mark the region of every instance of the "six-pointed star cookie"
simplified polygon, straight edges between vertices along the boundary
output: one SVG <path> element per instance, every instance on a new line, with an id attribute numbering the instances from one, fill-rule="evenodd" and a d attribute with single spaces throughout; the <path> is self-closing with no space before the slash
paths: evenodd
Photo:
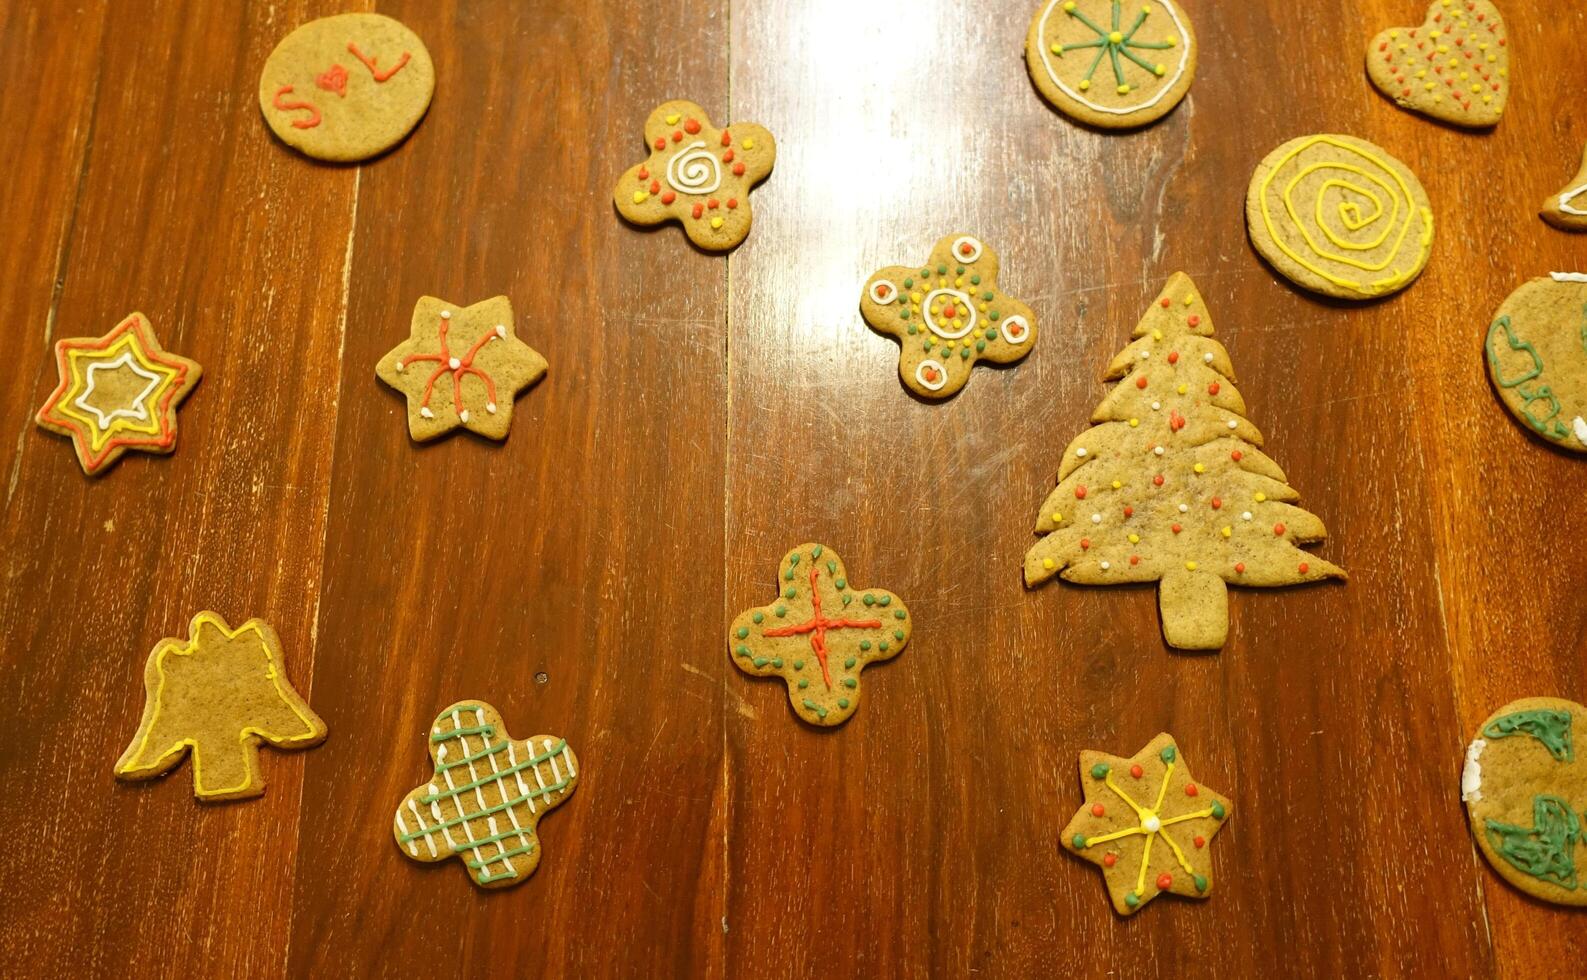
<path id="1" fill-rule="evenodd" d="M 70 437 L 84 472 L 95 476 L 110 467 L 127 450 L 164 454 L 173 452 L 177 431 L 176 407 L 199 382 L 203 370 L 196 361 L 163 351 L 144 315 L 133 312 L 112 330 L 100 338 L 69 338 L 58 341 L 55 346 L 59 383 L 35 417 L 41 427 Z"/>
<path id="2" fill-rule="evenodd" d="M 393 824 L 395 842 L 410 859 L 431 863 L 459 856 L 477 885 L 489 888 L 505 887 L 525 881 L 538 867 L 542 851 L 536 831 L 539 820 L 575 792 L 579 774 L 578 761 L 563 738 L 538 734 L 526 740 L 512 740 L 495 708 L 479 700 L 455 703 L 442 711 L 429 728 L 428 740 L 434 771 L 428 782 L 411 791 L 397 807 Z"/>
<path id="3" fill-rule="evenodd" d="M 1130 915 L 1162 892 L 1169 892 L 1195 898 L 1206 898 L 1212 887 L 1211 863 L 1203 851 L 1225 821 L 1233 805 L 1227 798 L 1195 782 L 1169 734 L 1160 734 L 1131 759 L 1089 750 L 1080 754 L 1080 766 L 1085 802 L 1062 833 L 1063 847 L 1101 866 L 1116 912 Z"/>
<path id="4" fill-rule="evenodd" d="M 779 598 L 774 603 L 741 612 L 729 629 L 730 658 L 741 671 L 758 676 L 780 676 L 786 683 L 791 704 L 802 718 L 814 725 L 835 726 L 847 720 L 859 706 L 861 672 L 867 665 L 895 657 L 908 642 L 913 625 L 903 601 L 887 590 L 857 588 L 850 583 L 839 555 L 819 544 L 803 544 L 784 557 L 778 573 Z"/>
<path id="5" fill-rule="evenodd" d="M 737 123 L 721 130 L 714 128 L 702 108 L 691 102 L 676 99 L 662 104 L 650 114 L 645 127 L 645 139 L 652 152 L 648 160 L 625 173 L 614 189 L 615 206 L 624 218 L 639 225 L 655 225 L 671 219 L 681 223 L 690 240 L 703 249 L 722 251 L 736 247 L 747 235 L 751 226 L 750 189 L 769 175 L 775 161 L 775 141 L 767 129 L 752 123 Z"/>
<path id="6" fill-rule="evenodd" d="M 944 400 L 957 393 L 968 381 L 972 366 L 979 360 L 1008 364 L 1024 358 L 1034 345 L 1037 331 L 1034 316 L 1027 306 L 1003 293 L 997 285 L 999 262 L 993 250 L 971 235 L 950 235 L 938 241 L 925 265 L 885 268 L 871 277 L 861 295 L 861 312 L 870 327 L 900 340 L 899 374 L 906 386 L 924 398 Z"/>
<path id="7" fill-rule="evenodd" d="M 502 295 L 461 309 L 435 297 L 423 296 L 415 307 L 409 338 L 388 352 L 377 365 L 377 377 L 407 396 L 410 434 L 415 441 L 428 441 L 460 427 L 499 441 L 508 435 L 515 397 L 543 376 L 548 365 L 543 357 L 514 335 L 512 304 Z"/>

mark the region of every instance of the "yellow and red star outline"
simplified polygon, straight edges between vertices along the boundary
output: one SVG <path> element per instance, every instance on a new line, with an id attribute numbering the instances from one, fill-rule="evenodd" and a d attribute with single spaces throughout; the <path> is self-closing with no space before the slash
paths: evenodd
<path id="1" fill-rule="evenodd" d="M 71 438 L 82 469 L 91 476 L 104 471 L 129 449 L 161 454 L 173 451 L 177 432 L 176 407 L 199 381 L 203 370 L 197 362 L 165 351 L 154 336 L 145 315 L 133 312 L 102 338 L 64 338 L 55 345 L 59 383 L 35 417 L 39 426 Z M 124 368 L 150 381 L 129 403 L 104 411 L 86 401 L 94 389 L 96 371 Z"/>

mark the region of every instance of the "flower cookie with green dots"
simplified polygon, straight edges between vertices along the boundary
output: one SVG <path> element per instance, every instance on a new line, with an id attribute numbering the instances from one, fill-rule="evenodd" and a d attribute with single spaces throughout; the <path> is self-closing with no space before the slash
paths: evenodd
<path id="1" fill-rule="evenodd" d="M 907 645 L 913 624 L 903 600 L 889 591 L 852 585 L 840 556 L 820 544 L 803 544 L 786 555 L 779 568 L 777 601 L 742 612 L 730 626 L 728 642 L 732 663 L 750 675 L 783 678 L 795 713 L 811 724 L 830 727 L 843 723 L 858 709 L 861 693 L 861 673 L 867 665 L 893 658 Z"/>
<path id="2" fill-rule="evenodd" d="M 1116 912 L 1131 915 L 1160 894 L 1171 893 L 1192 898 L 1207 898 L 1214 884 L 1208 845 L 1229 817 L 1233 802 L 1194 780 L 1171 735 L 1159 735 L 1133 757 L 1124 758 L 1088 750 L 1079 755 L 1084 804 L 1062 832 L 1063 847 L 1101 867 Z"/>
<path id="3" fill-rule="evenodd" d="M 1048 102 L 1072 118 L 1103 128 L 1127 128 L 1147 125 L 1167 114 L 1184 98 L 1195 77 L 1198 47 L 1188 15 L 1172 0 L 1042 0 L 1029 29 L 1026 46 L 1027 67 L 1039 92 Z"/>
<path id="4" fill-rule="evenodd" d="M 873 275 L 862 292 L 861 313 L 871 328 L 900 340 L 899 374 L 905 385 L 923 398 L 943 401 L 958 393 L 968 382 L 972 368 L 979 361 L 1007 364 L 1022 360 L 1034 346 L 1037 330 L 1034 316 L 1028 306 L 1004 293 L 998 286 L 999 261 L 994 251 L 972 235 L 956 234 L 940 239 L 924 264 L 889 267 Z"/>
<path id="5" fill-rule="evenodd" d="M 1587 755 L 1581 743 L 1587 728 L 1587 707 L 1569 700 L 1545 697 L 1520 699 L 1502 707 L 1484 722 L 1467 749 L 1461 787 L 1475 841 L 1494 870 L 1511 884 L 1538 899 L 1564 905 L 1587 906 Z"/>

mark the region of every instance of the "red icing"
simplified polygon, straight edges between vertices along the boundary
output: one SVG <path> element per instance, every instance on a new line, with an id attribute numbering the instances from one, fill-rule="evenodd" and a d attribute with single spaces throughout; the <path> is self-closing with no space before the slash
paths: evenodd
<path id="1" fill-rule="evenodd" d="M 1158 876 L 1155 883 L 1159 891 L 1167 890 L 1172 886 L 1172 874 L 1165 872 Z"/>
<path id="2" fill-rule="evenodd" d="M 404 52 L 393 67 L 382 73 L 377 67 L 377 59 L 363 54 L 354 42 L 349 42 L 347 47 L 350 52 L 368 67 L 377 83 L 384 83 L 402 69 L 410 61 L 410 52 Z"/>
<path id="3" fill-rule="evenodd" d="M 701 124 L 696 120 L 692 118 L 685 121 L 684 127 L 685 131 L 691 135 L 698 134 L 701 128 Z"/>
<path id="4" fill-rule="evenodd" d="M 295 128 L 304 129 L 316 127 L 321 123 L 321 116 L 319 112 L 310 102 L 283 102 L 281 97 L 293 92 L 293 85 L 283 85 L 277 92 L 272 101 L 273 107 L 279 110 L 286 111 L 306 109 L 312 113 L 312 117 L 308 119 L 293 119 L 290 124 Z"/>
<path id="5" fill-rule="evenodd" d="M 1168 356 L 1168 361 L 1171 365 L 1177 363 L 1179 359 L 1179 355 L 1177 351 L 1172 351 Z"/>
<path id="6" fill-rule="evenodd" d="M 1220 390 L 1220 386 L 1218 382 L 1213 382 L 1209 384 L 1207 391 L 1209 395 L 1216 396 Z"/>
<path id="7" fill-rule="evenodd" d="M 1217 509 L 1221 509 L 1221 499 L 1217 497 L 1213 497 L 1210 502 L 1212 508 L 1216 510 Z"/>
<path id="8" fill-rule="evenodd" d="M 1185 794 L 1191 797 L 1195 797 L 1198 795 L 1199 791 L 1194 783 L 1187 783 L 1185 790 Z"/>
<path id="9" fill-rule="evenodd" d="M 1132 506 L 1125 506 L 1123 512 L 1125 517 L 1128 518 L 1132 516 L 1134 512 Z"/>
<path id="10" fill-rule="evenodd" d="M 708 208 L 714 210 L 720 208 L 720 203 L 717 198 L 708 198 L 707 205 Z"/>
<path id="11" fill-rule="evenodd" d="M 316 77 L 315 82 L 318 87 L 324 90 L 334 92 L 340 97 L 345 97 L 348 77 L 346 69 L 339 64 L 334 64 L 330 68 Z"/>
<path id="12" fill-rule="evenodd" d="M 1182 526 L 1178 523 L 1175 523 L 1170 526 L 1172 531 L 1176 535 L 1182 532 Z"/>
<path id="13" fill-rule="evenodd" d="M 1092 815 L 1098 817 L 1104 816 L 1105 810 L 1103 804 L 1097 803 L 1092 806 L 1091 811 Z"/>
<path id="14" fill-rule="evenodd" d="M 1200 323 L 1200 316 L 1192 314 L 1188 318 L 1187 322 L 1189 326 L 1193 328 L 1198 327 Z"/>
<path id="15" fill-rule="evenodd" d="M 1170 298 L 1165 297 L 1160 300 L 1160 304 L 1162 308 L 1166 309 L 1170 307 L 1171 303 Z"/>
<path id="16" fill-rule="evenodd" d="M 735 176 L 741 176 L 745 174 L 746 170 L 745 165 L 741 162 L 734 163 L 732 169 Z"/>
<path id="17" fill-rule="evenodd" d="M 1104 855 L 1103 862 L 1106 867 L 1114 867 L 1118 859 L 1115 853 L 1109 852 Z"/>
<path id="18" fill-rule="evenodd" d="M 1239 450 L 1233 450 L 1231 453 L 1231 459 L 1236 462 L 1239 462 L 1243 457 L 1243 453 Z"/>
<path id="19" fill-rule="evenodd" d="M 1142 778 L 1144 771 L 1142 766 L 1138 764 L 1133 764 L 1130 769 L 1130 774 L 1137 779 Z"/>
<path id="20" fill-rule="evenodd" d="M 738 202 L 736 198 L 729 198 L 726 203 L 726 207 L 731 210 L 737 208 Z"/>
<path id="21" fill-rule="evenodd" d="M 1309 571 L 1309 565 L 1303 562 L 1299 566 L 1299 570 L 1300 574 L 1307 574 Z"/>
<path id="22" fill-rule="evenodd" d="M 681 142 L 683 137 L 683 132 L 675 130 L 672 134 L 672 140 L 675 144 Z"/>
<path id="23" fill-rule="evenodd" d="M 650 184 L 650 193 L 654 194 L 660 192 L 660 183 L 656 180 L 652 180 Z"/>
<path id="24" fill-rule="evenodd" d="M 1078 499 L 1085 499 L 1087 493 L 1086 486 L 1080 485 L 1075 488 L 1075 497 Z"/>
<path id="25" fill-rule="evenodd" d="M 721 145 L 726 146 L 731 146 L 731 139 L 729 131 L 724 130 L 721 135 Z"/>
<path id="26" fill-rule="evenodd" d="M 653 145 L 656 150 L 664 150 L 666 146 L 666 141 L 664 137 L 658 137 Z"/>
<path id="27" fill-rule="evenodd" d="M 704 210 L 702 205 L 698 203 L 694 203 L 692 210 L 692 214 L 694 218 L 699 219 L 702 215 Z"/>
<path id="28" fill-rule="evenodd" d="M 662 204 L 671 205 L 676 199 L 676 195 L 673 191 L 669 190 L 661 195 Z"/>
<path id="29" fill-rule="evenodd" d="M 1234 570 L 1238 573 L 1244 573 L 1245 569 L 1245 565 L 1242 561 L 1242 563 L 1238 563 L 1234 566 Z"/>
<path id="30" fill-rule="evenodd" d="M 1138 565 L 1140 560 L 1138 555 L 1131 555 L 1129 560 L 1131 565 Z"/>
<path id="31" fill-rule="evenodd" d="M 827 631 L 850 628 L 877 629 L 882 626 L 881 620 L 828 619 L 822 613 L 820 592 L 817 587 L 818 567 L 812 564 L 810 571 L 810 585 L 813 610 L 812 618 L 805 623 L 765 630 L 763 635 L 767 637 L 779 637 L 799 635 L 809 633 L 811 646 L 820 663 L 827 688 L 831 690 L 831 680 L 828 665 L 828 652 L 825 639 Z"/>
<path id="32" fill-rule="evenodd" d="M 438 333 L 440 351 L 435 354 L 415 354 L 400 359 L 404 367 L 421 362 L 437 362 L 437 367 L 427 379 L 421 406 L 428 407 L 436 381 L 444 374 L 451 373 L 453 385 L 453 410 L 456 414 L 462 410 L 461 379 L 471 373 L 481 379 L 487 388 L 487 402 L 493 405 L 496 401 L 496 392 L 493 380 L 486 372 L 473 366 L 474 359 L 484 345 L 498 335 L 491 329 L 480 336 L 464 356 L 458 359 L 459 367 L 451 368 L 448 335 L 451 318 L 442 318 Z"/>
<path id="33" fill-rule="evenodd" d="M 1144 390 L 1148 384 L 1147 378 L 1143 375 L 1138 377 L 1136 384 L 1137 388 Z"/>
<path id="34" fill-rule="evenodd" d="M 650 179 L 648 168 L 642 165 L 639 169 L 636 175 L 638 179 L 642 181 Z"/>
<path id="35" fill-rule="evenodd" d="M 1080 541 L 1080 545 L 1083 550 L 1088 550 L 1090 546 L 1089 538 L 1084 538 Z"/>
<path id="36" fill-rule="evenodd" d="M 728 149 L 723 153 L 722 158 L 723 162 L 732 162 L 734 158 L 734 152 L 732 149 Z"/>
<path id="37" fill-rule="evenodd" d="M 1154 476 L 1153 481 L 1154 485 L 1158 486 L 1162 486 L 1164 482 L 1164 478 L 1161 474 L 1157 474 L 1159 475 Z"/>
<path id="38" fill-rule="evenodd" d="M 1273 529 L 1275 536 L 1282 536 L 1285 532 L 1285 525 L 1282 523 L 1276 523 Z"/>
<path id="39" fill-rule="evenodd" d="M 1199 849 L 1204 847 L 1206 843 L 1205 838 L 1200 835 L 1196 835 L 1193 840 L 1194 846 Z"/>

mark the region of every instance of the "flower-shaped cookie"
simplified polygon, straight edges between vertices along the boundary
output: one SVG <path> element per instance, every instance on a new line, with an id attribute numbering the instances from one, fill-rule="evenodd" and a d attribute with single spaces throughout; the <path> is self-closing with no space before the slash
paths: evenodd
<path id="1" fill-rule="evenodd" d="M 925 265 L 882 269 L 868 281 L 861 297 L 862 316 L 873 329 L 893 336 L 901 342 L 899 373 L 906 386 L 924 398 L 941 400 L 954 396 L 967 382 L 973 365 L 980 360 L 1009 364 L 1024 358 L 1034 345 L 1037 330 L 1033 313 L 1026 305 L 1000 291 L 997 281 L 1000 262 L 992 249 L 970 235 L 950 235 L 938 241 Z"/>
<path id="2" fill-rule="evenodd" d="M 541 857 L 536 828 L 540 819 L 574 793 L 578 778 L 577 760 L 563 738 L 538 734 L 526 740 L 511 740 L 496 709 L 482 701 L 458 702 L 441 711 L 431 726 L 428 741 L 435 770 L 428 783 L 412 790 L 396 809 L 392 831 L 398 846 L 410 859 L 433 863 L 456 855 L 465 862 L 475 883 L 488 889 L 521 883 L 536 871 Z"/>
<path id="3" fill-rule="evenodd" d="M 615 206 L 624 218 L 639 225 L 655 225 L 671 219 L 681 223 L 690 240 L 703 249 L 722 251 L 736 247 L 749 233 L 752 217 L 748 196 L 750 189 L 771 174 L 775 158 L 775 141 L 767 129 L 752 123 L 737 123 L 719 131 L 697 104 L 676 99 L 662 104 L 650 114 L 645 127 L 645 141 L 651 152 L 648 160 L 625 173 L 614 189 Z"/>
<path id="4" fill-rule="evenodd" d="M 1223 825 L 1233 805 L 1227 798 L 1194 781 L 1169 734 L 1161 733 L 1131 759 L 1093 751 L 1081 752 L 1080 765 L 1085 803 L 1062 832 L 1063 847 L 1101 867 L 1116 911 L 1129 916 L 1161 893 L 1168 892 L 1194 898 L 1206 898 L 1212 886 L 1210 861 L 1200 854 Z"/>
<path id="5" fill-rule="evenodd" d="M 741 671 L 759 676 L 782 676 L 795 712 L 812 724 L 833 727 L 847 720 L 859 706 L 861 671 L 869 664 L 890 659 L 905 648 L 913 627 L 904 603 L 890 591 L 852 587 L 839 555 L 819 544 L 803 544 L 788 554 L 780 565 L 778 601 L 740 613 L 729 629 L 730 658 Z"/>

